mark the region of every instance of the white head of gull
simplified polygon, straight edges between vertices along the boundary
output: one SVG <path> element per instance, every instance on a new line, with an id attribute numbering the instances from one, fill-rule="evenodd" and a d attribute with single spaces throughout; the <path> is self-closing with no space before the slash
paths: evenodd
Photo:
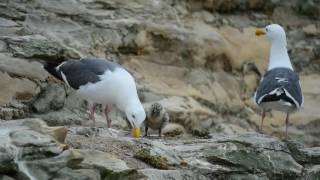
<path id="1" fill-rule="evenodd" d="M 270 53 L 268 70 L 270 70 L 277 67 L 281 67 L 288 68 L 292 70 L 293 70 L 292 64 L 291 64 L 289 56 L 287 52 L 287 45 L 286 34 L 284 30 L 280 25 L 276 24 L 272 24 L 267 26 L 263 29 L 259 29 L 256 31 L 256 35 L 258 36 L 262 35 L 266 35 L 271 42 L 271 46 Z"/>

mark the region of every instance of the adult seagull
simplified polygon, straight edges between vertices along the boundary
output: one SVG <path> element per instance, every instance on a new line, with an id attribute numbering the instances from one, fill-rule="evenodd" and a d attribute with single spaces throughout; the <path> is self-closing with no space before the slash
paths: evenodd
<path id="1" fill-rule="evenodd" d="M 147 116 L 139 99 L 136 86 L 134 79 L 128 71 L 127 71 L 120 65 L 104 59 L 81 59 L 79 60 L 67 60 L 58 65 L 47 63 L 44 67 L 50 74 L 63 81 L 77 92 L 81 97 L 90 102 L 92 105 L 90 109 L 90 117 L 93 121 L 93 125 L 95 126 L 95 120 L 94 115 L 96 104 L 101 104 L 105 106 L 104 111 L 109 129 L 111 126 L 111 120 L 108 115 L 111 106 L 115 105 L 120 110 L 125 113 L 128 120 L 132 127 L 132 134 L 135 138 L 140 137 L 140 126 Z"/>
<path id="2" fill-rule="evenodd" d="M 301 91 L 300 83 L 298 75 L 294 71 L 289 56 L 287 52 L 287 46 L 286 35 L 284 29 L 280 25 L 276 24 L 272 24 L 267 26 L 263 29 L 256 29 L 256 36 L 266 35 L 271 42 L 271 45 L 268 70 L 267 71 L 261 80 L 255 94 L 255 101 L 262 109 L 262 116 L 260 128 L 260 131 L 262 131 L 263 122 L 266 110 L 274 110 L 281 111 L 286 113 L 286 118 L 285 122 L 286 130 L 286 139 L 288 136 L 288 130 L 289 114 L 298 110 L 303 104 L 303 97 Z"/>

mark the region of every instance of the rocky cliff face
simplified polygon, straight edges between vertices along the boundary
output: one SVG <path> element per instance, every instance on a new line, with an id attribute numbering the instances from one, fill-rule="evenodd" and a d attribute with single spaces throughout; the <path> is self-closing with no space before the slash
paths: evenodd
<path id="1" fill-rule="evenodd" d="M 261 76 L 265 71 L 268 61 L 269 42 L 265 39 L 255 37 L 254 29 L 272 23 L 282 24 L 287 32 L 289 54 L 296 69 L 300 74 L 305 101 L 304 108 L 299 112 L 292 115 L 288 136 L 309 146 L 320 146 L 320 112 L 318 108 L 320 100 L 320 60 L 320 25 L 319 20 L 320 4 L 318 0 L 296 0 L 290 1 L 268 0 L 189 0 L 185 1 L 167 0 L 14 0 L 7 1 L 1 0 L 0 7 L 0 119 L 7 120 L 26 118 L 40 118 L 51 126 L 90 126 L 86 112 L 86 103 L 77 97 L 74 92 L 50 76 L 42 68 L 41 63 L 45 61 L 60 62 L 69 58 L 92 57 L 108 58 L 125 66 L 137 80 L 140 97 L 146 106 L 156 101 L 164 105 L 168 112 L 172 123 L 164 129 L 164 133 L 171 136 L 187 134 L 206 137 L 241 134 L 256 131 L 260 121 L 259 110 L 253 102 L 252 97 Z M 268 145 L 261 147 L 259 143 L 246 143 L 241 140 L 216 140 L 210 149 L 214 149 L 202 156 L 202 148 L 193 151 L 198 155 L 196 161 L 187 161 L 187 165 L 198 162 L 206 164 L 200 173 L 201 177 L 227 177 L 232 179 L 246 175 L 252 179 L 272 179 L 276 177 L 289 177 L 298 178 L 308 172 L 319 173 L 319 167 L 309 165 L 320 163 L 308 160 L 300 161 L 287 149 L 288 144 L 270 149 L 284 153 L 284 163 L 278 166 L 260 164 L 256 164 L 254 168 L 243 159 L 237 159 L 239 155 L 256 154 L 255 161 L 264 161 L 267 157 L 278 158 L 269 156 Z M 265 125 L 265 133 L 274 136 L 283 137 L 284 114 L 273 112 L 267 114 Z M 113 126 L 119 129 L 126 129 L 127 125 L 123 119 L 122 113 L 112 111 Z M 156 173 L 171 173 L 183 177 L 180 171 L 152 171 L 150 166 L 145 166 L 143 171 L 151 177 Z M 106 127 L 106 122 L 102 115 L 97 117 L 98 127 Z M 70 136 L 69 144 L 75 143 L 76 138 L 85 138 L 85 132 L 80 137 Z M 196 144 L 196 140 L 177 141 L 177 143 Z M 104 151 L 102 147 L 85 147 L 86 148 Z M 164 142 L 169 144 L 169 148 L 175 147 L 174 142 Z M 18 168 L 14 166 L 9 172 L 16 172 Z M 232 153 L 237 153 L 237 158 L 230 158 Z M 139 160 L 129 158 L 128 163 Z M 187 168 L 189 172 L 195 172 L 193 168 Z M 221 147 L 226 147 L 227 151 L 221 151 Z M 133 141 L 134 147 L 140 143 Z M 291 165 L 285 168 L 287 162 Z M 106 175 L 100 173 L 100 178 Z M 77 148 L 83 147 L 72 144 Z M 205 162 L 200 160 L 205 157 Z M 56 155 L 61 152 L 55 151 Z"/>

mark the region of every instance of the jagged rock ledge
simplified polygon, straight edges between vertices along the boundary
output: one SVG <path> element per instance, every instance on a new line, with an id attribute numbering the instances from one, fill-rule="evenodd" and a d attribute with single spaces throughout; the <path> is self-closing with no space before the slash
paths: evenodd
<path id="1" fill-rule="evenodd" d="M 230 136 L 211 134 L 211 139 L 197 139 L 193 137 L 159 139 L 155 137 L 136 139 L 129 137 L 129 133 L 125 131 L 118 131 L 116 136 L 110 137 L 105 129 L 101 128 L 95 135 L 82 132 L 93 132 L 90 128 L 80 127 L 74 127 L 67 129 L 63 127 L 49 127 L 40 119 L 25 119 L 3 122 L 0 127 L 0 134 L 2 141 L 0 145 L 0 170 L 1 178 L 14 179 L 61 179 L 59 178 L 79 180 L 124 179 L 200 179 L 304 179 L 316 180 L 320 175 L 320 148 L 305 148 L 299 143 L 292 141 L 282 141 L 274 137 L 253 133 Z"/>

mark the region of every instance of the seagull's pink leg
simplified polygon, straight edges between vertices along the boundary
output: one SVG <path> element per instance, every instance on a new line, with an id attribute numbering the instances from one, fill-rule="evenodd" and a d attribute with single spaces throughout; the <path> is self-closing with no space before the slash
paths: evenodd
<path id="1" fill-rule="evenodd" d="M 266 110 L 262 109 L 261 118 L 260 131 L 262 134 L 263 130 L 263 124 L 265 116 L 265 111 Z"/>
<path id="2" fill-rule="evenodd" d="M 107 105 L 106 104 L 104 111 L 106 117 L 108 129 L 109 128 L 111 127 L 111 120 L 108 115 L 108 114 L 111 110 L 111 106 Z"/>
<path id="3" fill-rule="evenodd" d="M 286 139 L 287 141 L 288 138 L 288 129 L 289 117 L 289 113 L 287 113 L 285 123 Z"/>
<path id="4" fill-rule="evenodd" d="M 94 115 L 96 107 L 97 104 L 94 103 L 89 109 L 90 112 L 89 117 L 93 122 L 93 127 L 95 127 L 95 116 Z"/>

